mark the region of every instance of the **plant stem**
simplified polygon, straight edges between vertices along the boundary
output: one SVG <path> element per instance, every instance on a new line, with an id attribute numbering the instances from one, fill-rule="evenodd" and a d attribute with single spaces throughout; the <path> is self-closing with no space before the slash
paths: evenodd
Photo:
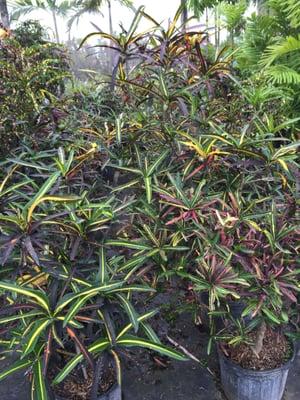
<path id="1" fill-rule="evenodd" d="M 259 328 L 257 332 L 256 341 L 254 345 L 252 348 L 253 353 L 259 358 L 260 352 L 262 351 L 263 345 L 263 341 L 266 333 L 266 329 L 267 329 L 265 321 L 263 321 Z"/>

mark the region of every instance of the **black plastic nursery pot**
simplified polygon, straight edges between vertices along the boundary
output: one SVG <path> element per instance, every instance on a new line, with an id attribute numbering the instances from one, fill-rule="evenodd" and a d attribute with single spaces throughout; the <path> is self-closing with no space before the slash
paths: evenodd
<path id="1" fill-rule="evenodd" d="M 289 371 L 293 364 L 296 355 L 295 346 L 294 347 L 294 354 L 290 361 L 283 365 L 282 367 L 270 370 L 260 371 L 249 370 L 241 367 L 226 357 L 220 349 L 218 349 L 222 387 L 228 400 L 281 400 L 283 396 Z"/>
<path id="2" fill-rule="evenodd" d="M 232 299 L 232 301 L 228 301 L 228 305 L 230 309 L 230 312 L 233 318 L 238 319 L 240 319 L 245 308 L 246 307 L 244 302 L 240 300 L 233 301 Z"/>
<path id="3" fill-rule="evenodd" d="M 233 318 L 236 319 L 241 319 L 242 314 L 245 308 L 245 303 L 241 300 L 232 300 L 227 302 L 230 309 L 230 313 Z M 204 326 L 208 331 L 209 329 L 209 321 L 207 312 L 208 310 L 209 297 L 207 292 L 201 292 L 200 295 L 200 302 L 204 308 L 204 312 L 202 312 L 201 317 Z M 218 316 L 213 318 L 215 319 L 214 320 L 216 325 L 216 330 L 220 330 L 224 328 L 224 321 L 222 317 Z M 245 324 L 249 324 L 251 321 L 251 317 L 247 316 L 242 318 Z"/>
<path id="4" fill-rule="evenodd" d="M 122 400 L 122 393 L 121 388 L 119 385 L 115 384 L 106 394 L 103 394 L 98 397 L 97 400 Z M 59 396 L 55 396 L 55 400 L 71 400 L 69 399 L 63 398 Z"/>

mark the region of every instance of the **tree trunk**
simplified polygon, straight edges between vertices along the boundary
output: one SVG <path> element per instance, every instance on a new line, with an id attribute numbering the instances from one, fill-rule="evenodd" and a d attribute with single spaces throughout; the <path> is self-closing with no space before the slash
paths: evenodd
<path id="1" fill-rule="evenodd" d="M 236 37 L 234 36 L 234 32 L 232 29 L 230 32 L 230 36 L 231 46 L 233 50 L 235 45 L 234 39 Z"/>
<path id="2" fill-rule="evenodd" d="M 188 16 L 188 12 L 186 0 L 181 0 L 181 6 L 183 7 L 182 10 L 182 22 L 183 30 L 186 31 Z"/>
<path id="3" fill-rule="evenodd" d="M 257 10 L 258 15 L 264 15 L 268 14 L 268 9 L 266 0 L 256 0 Z"/>
<path id="4" fill-rule="evenodd" d="M 59 45 L 60 42 L 58 29 L 57 18 L 56 14 L 54 10 L 52 10 L 53 24 L 54 22 L 55 34 L 56 40 Z"/>
<path id="5" fill-rule="evenodd" d="M 107 0 L 108 7 L 109 23 L 109 32 L 111 36 L 114 34 L 113 24 L 112 13 L 111 0 Z M 109 49 L 110 61 L 110 68 L 112 72 L 114 69 L 114 51 L 113 49 Z M 110 41 L 110 46 L 113 46 L 114 42 Z"/>
<path id="6" fill-rule="evenodd" d="M 219 17 L 219 9 L 218 5 L 216 5 L 214 10 L 215 20 L 215 44 L 217 52 L 218 52 L 220 44 L 220 34 Z"/>
<path id="7" fill-rule="evenodd" d="M 210 38 L 209 23 L 209 10 L 207 6 L 205 9 L 206 28 L 207 38 L 208 43 L 209 41 L 210 43 Z"/>
<path id="8" fill-rule="evenodd" d="M 9 15 L 7 5 L 7 1 L 5 0 L 0 0 L 0 14 L 2 23 L 5 28 L 9 28 Z"/>

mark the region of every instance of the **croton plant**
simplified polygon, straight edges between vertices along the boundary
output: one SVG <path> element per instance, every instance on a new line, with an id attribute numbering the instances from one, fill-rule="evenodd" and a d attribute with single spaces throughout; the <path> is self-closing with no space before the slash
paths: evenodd
<path id="1" fill-rule="evenodd" d="M 61 117 L 38 140 L 38 145 L 33 148 L 24 142 L 0 161 L 0 205 L 1 277 L 0 343 L 4 353 L 14 352 L 17 360 L 8 370 L 0 372 L 0 379 L 23 369 L 31 382 L 33 396 L 39 400 L 60 389 L 63 382 L 76 373 L 93 378 L 88 396 L 96 400 L 99 383 L 108 369 L 116 367 L 119 383 L 121 358 L 126 356 L 128 347 L 141 346 L 182 361 L 186 357 L 163 344 L 159 332 L 155 333 L 149 321 L 158 311 L 143 306 L 150 303 L 159 282 L 162 291 L 167 281 L 176 276 L 196 293 L 206 292 L 206 312 L 210 325 L 209 349 L 214 341 L 228 342 L 230 346 L 246 343 L 259 355 L 266 330 L 271 329 L 280 333 L 281 327 L 298 329 L 299 255 L 299 222 L 297 213 L 299 205 L 299 158 L 297 136 L 297 119 L 289 120 L 283 115 L 272 115 L 281 99 L 273 96 L 260 103 L 246 81 L 242 89 L 234 74 L 231 52 L 226 48 L 215 54 L 203 31 L 183 32 L 178 26 L 180 11 L 166 29 L 147 15 L 142 7 L 138 12 L 129 30 L 117 36 L 100 33 L 93 34 L 109 40 L 118 56 L 113 76 L 109 85 L 93 82 L 88 97 L 77 89 L 56 102 L 55 115 Z M 141 18 L 151 19 L 154 28 L 139 34 L 138 25 Z M 241 315 L 234 317 L 231 303 L 242 301 Z M 36 115 L 40 116 L 45 109 L 37 104 Z M 220 318 L 225 320 L 222 327 L 216 322 Z"/>

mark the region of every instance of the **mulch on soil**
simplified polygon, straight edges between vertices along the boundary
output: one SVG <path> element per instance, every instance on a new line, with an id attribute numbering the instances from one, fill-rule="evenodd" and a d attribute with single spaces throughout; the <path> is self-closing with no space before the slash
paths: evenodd
<path id="1" fill-rule="evenodd" d="M 63 382 L 55 387 L 56 394 L 63 398 L 70 400 L 88 400 L 90 397 L 90 392 L 93 382 L 93 373 L 90 367 L 86 369 L 87 379 L 83 376 L 83 371 L 79 367 L 75 369 L 75 373 L 71 373 Z M 99 384 L 99 395 L 106 393 L 115 383 L 115 378 L 113 369 L 109 369 L 102 377 Z M 53 373 L 53 371 L 50 372 Z"/>
<path id="2" fill-rule="evenodd" d="M 270 329 L 268 329 L 263 341 L 263 347 L 258 358 L 254 353 L 250 345 L 244 343 L 236 346 L 226 347 L 226 351 L 228 351 L 228 355 L 232 361 L 240 365 L 242 368 L 256 370 L 268 370 L 278 368 L 285 364 L 292 356 L 292 346 L 284 335 L 278 333 Z M 252 340 L 254 344 L 256 337 L 256 332 L 254 332 L 249 335 L 250 340 Z"/>

